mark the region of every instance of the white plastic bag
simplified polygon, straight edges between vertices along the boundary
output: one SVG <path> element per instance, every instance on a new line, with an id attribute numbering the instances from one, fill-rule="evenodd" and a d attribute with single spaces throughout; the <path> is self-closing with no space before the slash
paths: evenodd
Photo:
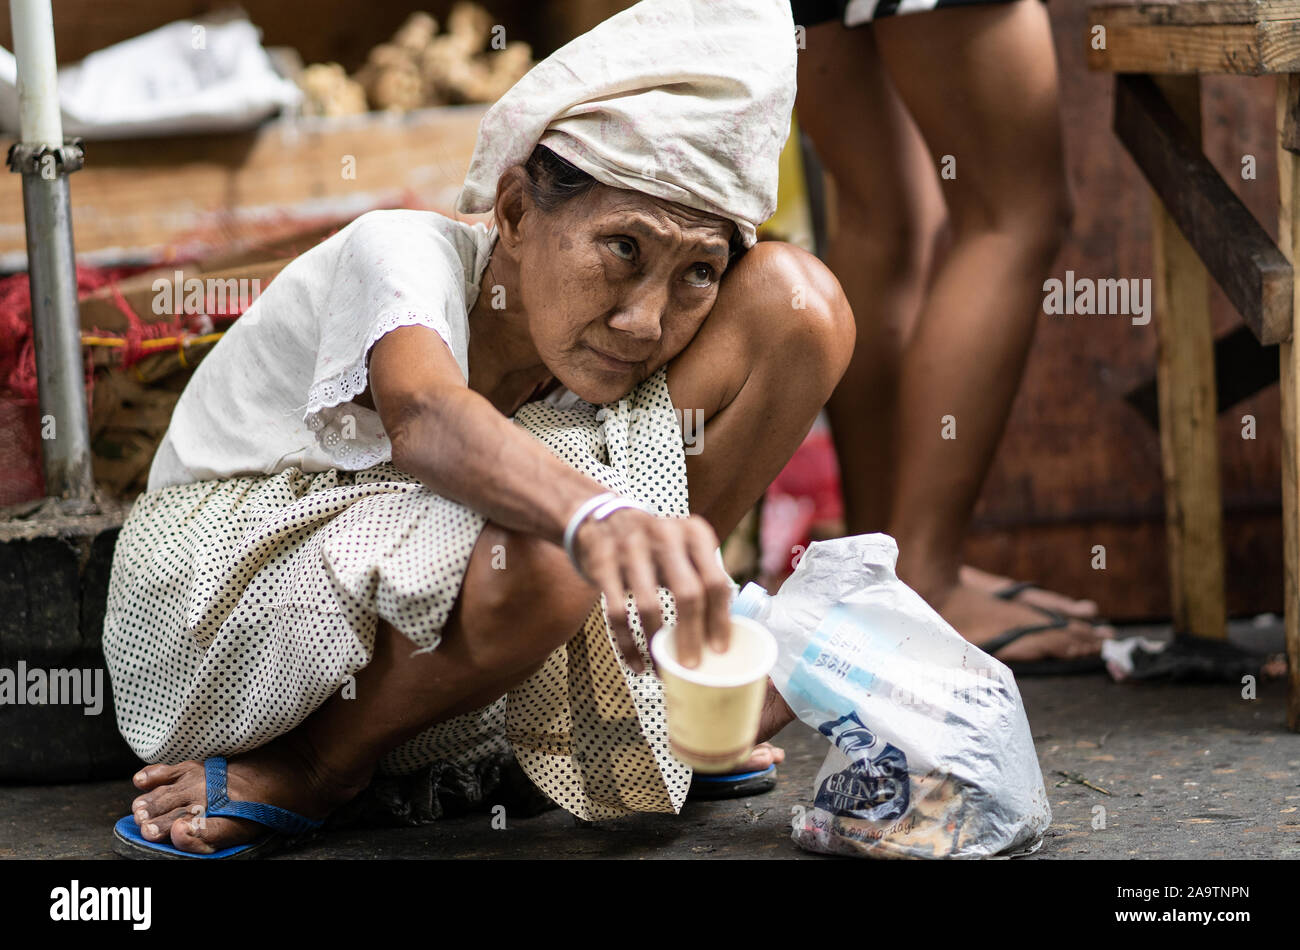
<path id="1" fill-rule="evenodd" d="M 896 577 L 897 546 L 890 536 L 870 534 L 812 543 L 777 594 L 769 597 L 757 584 L 746 585 L 731 609 L 764 622 L 778 640 L 779 656 L 771 680 L 798 718 L 827 737 L 833 744 L 813 784 L 813 807 L 795 816 L 793 839 L 811 851 L 880 857 L 976 857 L 1037 851 L 1052 816 L 1024 709 L 1013 675 L 1003 664 L 967 642 L 918 595 Z"/>

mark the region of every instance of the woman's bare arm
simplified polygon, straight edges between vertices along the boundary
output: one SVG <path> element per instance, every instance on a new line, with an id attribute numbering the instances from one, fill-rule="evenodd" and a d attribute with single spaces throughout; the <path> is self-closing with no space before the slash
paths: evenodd
<path id="1" fill-rule="evenodd" d="M 468 388 L 444 340 L 431 328 L 411 326 L 389 332 L 371 349 L 369 395 L 392 443 L 393 464 L 444 497 L 458 501 L 508 529 L 534 534 L 561 545 L 569 518 L 584 501 L 607 489 L 598 481 L 577 471 L 505 416 L 484 396 Z M 585 571 L 606 595 L 609 618 L 621 648 L 633 670 L 641 667 L 624 606 L 626 591 L 632 591 L 648 636 L 657 631 L 663 620 L 655 585 L 662 584 L 673 593 L 678 615 L 679 657 L 692 666 L 706 637 L 715 649 L 725 649 L 729 639 L 730 580 L 716 560 L 717 537 L 704 517 L 658 518 L 641 511 L 624 509 L 600 521 L 587 518 L 575 538 L 575 549 Z"/>
<path id="2" fill-rule="evenodd" d="M 415 326 L 389 332 L 372 348 L 370 363 L 370 394 L 392 444 L 393 465 L 418 478 L 432 490 L 476 510 L 503 527 L 537 535 L 560 545 L 568 518 L 584 500 L 606 490 L 602 484 L 572 468 L 496 409 L 486 397 L 468 388 L 447 345 L 433 329 Z"/>

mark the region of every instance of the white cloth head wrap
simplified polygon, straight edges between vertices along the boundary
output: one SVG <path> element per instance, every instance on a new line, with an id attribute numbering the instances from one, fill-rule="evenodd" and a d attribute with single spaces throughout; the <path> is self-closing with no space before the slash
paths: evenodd
<path id="1" fill-rule="evenodd" d="M 734 221 L 746 246 L 754 244 L 757 229 L 776 209 L 779 155 L 788 136 L 796 88 L 796 39 L 789 0 L 642 0 L 568 43 L 533 68 L 485 114 L 458 205 L 460 212 L 479 213 L 493 209 L 499 176 L 512 165 L 524 163 L 539 142 L 608 186 L 634 190 Z"/>

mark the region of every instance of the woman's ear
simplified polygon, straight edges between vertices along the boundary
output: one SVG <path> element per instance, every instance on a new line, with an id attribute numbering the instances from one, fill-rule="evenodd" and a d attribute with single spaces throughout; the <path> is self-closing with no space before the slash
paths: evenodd
<path id="1" fill-rule="evenodd" d="M 528 195 L 526 185 L 527 173 L 522 165 L 514 165 L 504 171 L 499 178 L 494 211 L 499 236 L 498 240 L 512 250 L 518 246 L 521 240 L 521 229 L 523 220 L 526 214 L 534 210 L 534 206 Z"/>

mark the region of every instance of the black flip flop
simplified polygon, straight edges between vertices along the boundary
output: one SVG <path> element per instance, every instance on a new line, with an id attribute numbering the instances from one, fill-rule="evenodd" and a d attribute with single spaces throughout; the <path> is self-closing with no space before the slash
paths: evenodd
<path id="1" fill-rule="evenodd" d="M 1095 627 L 1109 625 L 1109 621 L 1100 617 L 1080 617 L 1072 615 L 1066 615 L 1046 607 L 1018 600 L 1019 595 L 1028 590 L 1045 590 L 1039 584 L 1029 581 L 1016 581 L 1001 589 L 991 593 L 994 597 L 1009 602 L 1013 602 L 1039 612 L 1054 619 L 1060 617 L 1088 624 Z"/>
<path id="2" fill-rule="evenodd" d="M 1029 581 L 1016 581 L 1005 587 L 992 593 L 993 596 L 1006 601 L 1013 601 L 1022 593 L 1027 590 L 1036 589 L 1041 589 L 1040 585 Z"/>
<path id="3" fill-rule="evenodd" d="M 1013 662 L 1001 661 L 1017 676 L 1078 675 L 1105 671 L 1105 661 L 1099 655 L 1072 659 L 1053 659 L 1024 662 Z M 1069 617 L 1054 611 L 1034 605 L 1024 604 L 1030 608 L 1042 614 L 1048 619 L 1045 623 L 1025 625 L 1011 628 L 989 641 L 976 645 L 986 653 L 996 658 L 996 652 L 1024 636 L 1054 630 L 1066 629 L 1072 621 L 1082 619 Z"/>

